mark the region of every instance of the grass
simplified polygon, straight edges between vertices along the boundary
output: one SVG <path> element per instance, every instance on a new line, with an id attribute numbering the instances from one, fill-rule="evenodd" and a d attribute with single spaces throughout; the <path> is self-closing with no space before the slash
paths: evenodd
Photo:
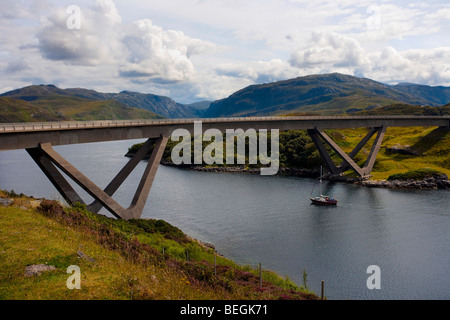
<path id="1" fill-rule="evenodd" d="M 83 206 L 65 208 L 55 201 L 44 200 L 34 209 L 35 199 L 0 191 L 0 197 L 14 196 L 14 205 L 0 208 L 0 300 L 133 300 L 137 299 L 170 300 L 186 299 L 193 300 L 292 299 L 317 299 L 316 295 L 269 270 L 263 271 L 263 289 L 259 289 L 259 270 L 246 266 L 241 266 L 226 258 L 216 255 L 214 250 L 188 237 L 179 229 L 161 220 L 117 220 L 88 212 Z M 72 264 L 81 268 L 81 290 L 69 290 L 65 284 L 68 278 L 67 269 Z M 24 274 L 26 266 L 36 264 L 54 265 L 56 270 L 27 278 Z M 215 254 L 217 265 L 215 274 L 213 262 Z M 186 261 L 186 252 L 189 252 L 189 261 Z M 90 258 L 82 259 L 83 254 Z"/>
<path id="2" fill-rule="evenodd" d="M 429 168 L 426 168 L 422 169 L 410 170 L 404 173 L 392 174 L 394 175 L 389 176 L 388 180 L 411 180 L 409 179 L 416 180 L 424 180 L 424 179 L 436 177 L 441 175 L 441 172 Z"/>
<path id="3" fill-rule="evenodd" d="M 387 130 L 381 147 L 376 160 L 372 173 L 374 180 L 386 180 L 392 175 L 407 172 L 413 170 L 418 170 L 427 168 L 450 176 L 450 130 L 433 127 L 414 127 L 398 128 L 390 127 Z M 369 130 L 364 128 L 354 129 L 326 130 L 332 139 L 346 152 L 350 152 Z M 373 137 L 354 159 L 361 167 L 366 160 L 375 137 Z M 402 148 L 407 148 L 414 154 L 405 154 L 395 153 L 388 151 L 395 146 Z M 345 175 L 353 175 L 352 171 L 347 171 Z M 337 162 L 338 157 L 334 157 Z"/>
<path id="4" fill-rule="evenodd" d="M 161 119 L 163 117 L 147 110 L 129 107 L 119 102 L 112 100 L 96 101 L 75 97 L 69 97 L 58 95 L 51 95 L 31 102 L 4 97 L 0 97 L 0 122 L 22 122 L 45 121 L 70 121 L 93 120 L 111 120 L 134 119 Z"/>

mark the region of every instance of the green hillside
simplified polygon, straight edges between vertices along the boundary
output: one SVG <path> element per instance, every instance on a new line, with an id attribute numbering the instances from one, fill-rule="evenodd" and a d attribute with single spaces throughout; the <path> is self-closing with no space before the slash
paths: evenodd
<path id="1" fill-rule="evenodd" d="M 29 102 L 22 100 L 3 97 L 0 97 L 0 122 L 4 123 L 25 122 L 32 122 L 55 121 L 60 121 L 65 119 L 62 116 L 51 112 L 40 107 L 34 105 Z"/>
<path id="2" fill-rule="evenodd" d="M 27 100 L 7 97 L 0 97 L 0 122 L 6 123 L 11 122 L 31 122 L 54 121 L 108 120 L 143 119 L 158 119 L 163 117 L 149 111 L 136 108 L 132 108 L 113 100 L 97 101 L 54 93 L 36 96 Z"/>
<path id="3" fill-rule="evenodd" d="M 7 208 L 0 204 L 0 227 L 1 231 L 0 254 L 0 266 L 0 300 L 225 300 L 238 300 L 319 299 L 316 295 L 269 270 L 262 270 L 262 289 L 259 288 L 259 270 L 248 266 L 241 266 L 215 253 L 214 248 L 188 237 L 179 229 L 162 220 L 144 219 L 126 221 L 113 219 L 91 213 L 81 206 L 65 208 L 55 201 L 33 199 L 0 190 L 0 197 L 13 202 Z M 81 269 L 80 290 L 69 290 L 66 285 L 69 275 L 66 270 L 73 264 Z M 53 270 L 30 276 L 26 273 L 30 266 L 52 266 Z"/>
<path id="4" fill-rule="evenodd" d="M 112 105 L 111 100 L 120 108 L 129 107 L 135 110 L 129 114 L 141 114 L 146 118 L 152 117 L 150 114 L 168 118 L 197 118 L 203 114 L 204 110 L 200 109 L 195 106 L 184 105 L 177 103 L 172 99 L 168 97 L 128 91 L 123 91 L 119 93 L 104 93 L 82 88 L 77 88 L 61 89 L 53 85 L 33 85 L 3 93 L 0 97 L 7 97 L 27 101 L 33 104 L 38 104 L 50 108 L 56 108 L 55 112 L 61 112 L 60 108 L 71 107 L 78 107 L 79 103 L 95 102 L 100 103 L 108 101 L 108 105 Z M 150 113 L 139 113 L 135 109 L 147 110 Z M 117 118 L 114 110 L 112 119 Z M 93 111 L 94 115 L 98 116 L 97 112 Z M 124 116 L 129 119 L 129 115 Z"/>
<path id="5" fill-rule="evenodd" d="M 450 104 L 440 107 L 420 106 L 416 105 L 402 104 L 393 104 L 375 108 L 371 108 L 363 110 L 359 109 L 354 109 L 352 113 L 355 115 L 435 115 L 437 116 L 450 115 Z"/>
<path id="6" fill-rule="evenodd" d="M 450 130 L 433 127 L 391 127 L 387 129 L 382 145 L 378 154 L 372 173 L 374 180 L 386 180 L 392 175 L 425 168 L 435 170 L 445 174 L 450 177 Z M 325 130 L 329 135 L 345 152 L 349 153 L 365 135 L 369 130 L 365 128 L 353 129 Z M 370 147 L 375 137 L 358 153 L 354 160 L 362 167 L 370 151 Z M 346 175 L 353 175 L 353 171 L 348 171 Z M 334 156 L 336 163 L 339 158 Z"/>

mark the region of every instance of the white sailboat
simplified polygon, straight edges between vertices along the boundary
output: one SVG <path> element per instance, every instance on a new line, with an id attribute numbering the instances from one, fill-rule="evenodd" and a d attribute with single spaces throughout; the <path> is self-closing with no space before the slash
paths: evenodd
<path id="1" fill-rule="evenodd" d="M 331 197 L 323 195 L 322 186 L 322 167 L 321 165 L 320 174 L 320 184 L 321 188 L 320 196 L 312 197 L 312 192 L 313 194 L 315 184 L 314 183 L 313 189 L 310 196 L 310 201 L 311 199 L 312 203 L 322 205 L 337 205 L 337 200 Z"/>

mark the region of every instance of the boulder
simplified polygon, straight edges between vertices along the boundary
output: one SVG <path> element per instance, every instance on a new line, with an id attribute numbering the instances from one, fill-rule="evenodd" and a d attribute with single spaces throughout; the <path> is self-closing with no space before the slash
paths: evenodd
<path id="1" fill-rule="evenodd" d="M 48 265 L 42 264 L 38 264 L 40 265 L 30 265 L 26 267 L 25 271 L 25 275 L 26 277 L 35 276 L 39 276 L 41 273 L 51 271 L 56 270 L 56 267 Z"/>

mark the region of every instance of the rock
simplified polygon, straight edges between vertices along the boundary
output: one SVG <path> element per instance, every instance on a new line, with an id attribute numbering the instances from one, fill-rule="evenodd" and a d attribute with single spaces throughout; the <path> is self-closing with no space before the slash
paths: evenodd
<path id="1" fill-rule="evenodd" d="M 0 198 L 0 206 L 2 206 L 7 207 L 12 205 L 13 204 L 13 200 L 12 199 Z"/>
<path id="2" fill-rule="evenodd" d="M 440 175 L 440 176 L 429 178 L 422 180 L 415 180 L 411 179 L 407 180 L 393 180 L 389 181 L 383 180 L 379 181 L 375 180 L 359 181 L 353 182 L 362 186 L 373 187 L 395 188 L 410 189 L 450 189 L 450 181 L 446 175 Z"/>
<path id="3" fill-rule="evenodd" d="M 397 144 L 391 147 L 386 147 L 386 151 L 389 153 L 403 154 L 406 155 L 417 155 L 415 156 L 421 155 L 410 147 L 412 146 L 407 145 L 403 146 L 399 144 Z"/>
<path id="4" fill-rule="evenodd" d="M 38 264 L 40 265 L 31 265 L 26 267 L 25 271 L 25 275 L 26 277 L 35 276 L 39 276 L 41 273 L 56 270 L 56 267 L 48 265 L 42 264 Z"/>
<path id="5" fill-rule="evenodd" d="M 80 258 L 84 259 L 93 263 L 95 263 L 96 262 L 94 258 L 91 257 L 79 250 L 78 249 L 77 253 Z"/>

